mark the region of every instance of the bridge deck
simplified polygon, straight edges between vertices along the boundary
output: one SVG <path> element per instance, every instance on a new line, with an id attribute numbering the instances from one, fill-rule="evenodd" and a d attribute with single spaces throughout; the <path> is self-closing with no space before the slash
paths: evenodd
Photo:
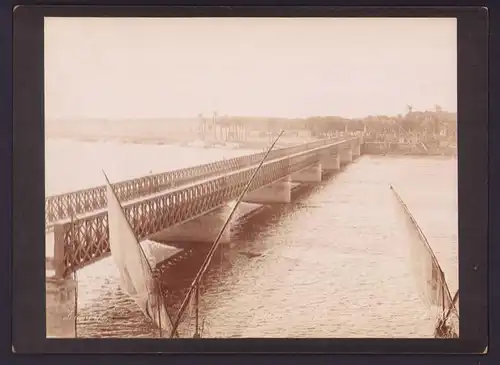
<path id="1" fill-rule="evenodd" d="M 189 181 L 182 185 L 179 185 L 146 195 L 134 198 L 121 202 L 123 209 L 139 203 L 154 200 L 164 195 L 183 191 L 190 188 L 198 186 L 202 184 L 218 180 L 225 177 L 230 177 L 234 175 L 247 172 L 251 175 L 258 165 L 260 161 L 246 167 L 239 168 L 228 172 L 224 172 L 216 176 L 203 177 L 203 176 Z M 107 214 L 107 207 L 94 210 L 68 218 L 59 220 L 53 224 L 68 224 L 75 220 L 84 220 L 97 215 Z M 296 157 L 299 157 L 312 152 L 326 148 L 322 146 L 303 152 L 295 153 L 285 157 L 276 157 L 272 159 L 268 159 L 264 162 L 263 166 L 276 162 Z M 328 147 L 332 147 L 345 141 L 340 141 L 325 146 Z"/>
<path id="2" fill-rule="evenodd" d="M 120 182 L 113 184 L 116 193 L 120 201 L 127 201 L 139 197 L 145 196 L 168 189 L 184 185 L 191 182 L 233 171 L 245 167 L 257 165 L 266 153 L 263 152 L 253 154 L 215 162 L 147 176 Z M 68 193 L 51 196 L 46 199 L 45 219 L 46 223 L 46 230 L 50 230 L 53 224 L 71 217 L 105 208 L 107 206 L 105 185 Z M 331 143 L 335 139 L 325 139 L 272 150 L 267 159 L 271 160 L 295 153 L 308 150 Z"/>

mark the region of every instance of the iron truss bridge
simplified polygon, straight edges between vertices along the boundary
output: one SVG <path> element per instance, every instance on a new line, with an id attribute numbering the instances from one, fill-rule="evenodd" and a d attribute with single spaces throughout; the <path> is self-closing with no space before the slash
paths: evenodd
<path id="1" fill-rule="evenodd" d="M 143 239 L 165 229 L 204 215 L 221 207 L 238 198 L 266 153 L 263 152 L 168 172 L 146 176 L 113 184 L 114 189 L 124 208 L 125 213 L 138 238 Z M 108 230 L 106 186 L 97 187 L 46 198 L 46 227 L 52 231 L 54 243 L 54 256 L 51 260 L 57 276 L 63 277 L 98 260 L 110 252 Z M 360 144 L 360 140 L 356 137 L 339 141 L 338 139 L 325 139 L 289 147 L 279 148 L 271 152 L 250 187 L 249 192 L 284 178 L 291 174 L 316 164 L 326 157 L 335 155 L 342 149 L 347 149 Z"/>

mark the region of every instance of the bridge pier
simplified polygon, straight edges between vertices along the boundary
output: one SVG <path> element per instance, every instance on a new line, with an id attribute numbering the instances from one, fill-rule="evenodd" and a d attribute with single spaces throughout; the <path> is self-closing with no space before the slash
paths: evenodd
<path id="1" fill-rule="evenodd" d="M 342 165 L 352 162 L 353 155 L 352 150 L 352 148 L 349 144 L 349 146 L 341 148 L 339 148 L 340 162 Z"/>
<path id="2" fill-rule="evenodd" d="M 352 149 L 352 158 L 354 159 L 360 157 L 361 153 L 361 145 L 358 140 L 353 144 Z"/>
<path id="3" fill-rule="evenodd" d="M 184 223 L 169 228 L 154 234 L 148 237 L 151 240 L 165 243 L 172 242 L 186 242 L 209 243 L 213 243 L 217 237 L 225 221 L 230 213 L 231 207 L 227 205 L 202 216 L 190 220 Z M 226 228 L 220 240 L 220 243 L 229 243 L 231 239 L 231 222 Z"/>
<path id="4" fill-rule="evenodd" d="M 322 181 L 322 166 L 320 162 L 311 166 L 291 174 L 291 181 L 295 182 L 304 183 L 314 183 Z"/>
<path id="5" fill-rule="evenodd" d="M 278 181 L 264 186 L 253 191 L 249 192 L 244 196 L 243 201 L 247 203 L 264 204 L 270 204 L 291 203 L 291 180 L 290 176 Z"/>
<path id="6" fill-rule="evenodd" d="M 77 284 L 76 280 L 70 278 L 46 277 L 46 336 L 53 338 L 76 338 L 76 319 L 75 315 L 76 301 L 76 288 Z"/>
<path id="7" fill-rule="evenodd" d="M 335 153 L 329 153 L 324 155 L 321 159 L 321 166 L 322 170 L 331 171 L 335 171 L 340 169 L 340 157 L 338 152 L 333 152 Z"/>

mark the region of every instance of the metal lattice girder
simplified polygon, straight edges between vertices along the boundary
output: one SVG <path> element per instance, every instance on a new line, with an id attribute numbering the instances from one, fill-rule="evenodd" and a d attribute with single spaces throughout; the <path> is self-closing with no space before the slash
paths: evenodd
<path id="1" fill-rule="evenodd" d="M 236 199 L 242 192 L 257 166 L 253 165 L 201 180 L 194 181 L 179 187 L 151 194 L 146 197 L 138 197 L 123 204 L 124 211 L 135 232 L 136 236 L 141 239 L 173 226 L 204 215 Z M 109 253 L 108 226 L 107 209 L 100 209 L 99 211 L 86 214 L 73 221 L 60 222 L 54 226 L 55 262 L 55 266 L 59 268 L 58 275 L 64 276 L 89 264 Z M 319 147 L 311 147 L 307 151 L 294 153 L 288 156 L 273 159 L 264 163 L 250 187 L 250 191 L 279 180 L 293 173 L 318 163 L 328 150 L 335 150 L 341 143 L 350 143 L 350 141 L 329 143 Z"/>
<path id="2" fill-rule="evenodd" d="M 142 197 L 199 180 L 258 164 L 265 154 L 265 152 L 254 154 L 182 169 L 142 177 L 119 182 L 113 185 L 119 200 L 123 202 Z M 45 217 L 46 227 L 58 221 L 101 209 L 107 206 L 106 190 L 105 185 L 101 186 L 48 197 L 45 203 Z M 273 150 L 268 157 L 269 160 L 278 158 L 332 143 L 334 139 L 325 139 L 289 147 Z"/>

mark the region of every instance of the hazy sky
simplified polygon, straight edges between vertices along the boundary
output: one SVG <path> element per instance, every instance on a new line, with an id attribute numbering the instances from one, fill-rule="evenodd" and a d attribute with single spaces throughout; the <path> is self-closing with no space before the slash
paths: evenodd
<path id="1" fill-rule="evenodd" d="M 338 115 L 346 117 L 360 117 L 372 114 L 405 114 L 406 104 L 412 104 L 415 109 L 432 109 L 436 103 L 451 111 L 456 111 L 456 53 L 456 19 L 407 18 L 163 18 L 46 18 L 45 23 L 45 60 L 46 116 L 50 118 L 77 118 L 192 117 L 217 110 L 220 114 L 299 117 L 318 115 Z"/>

